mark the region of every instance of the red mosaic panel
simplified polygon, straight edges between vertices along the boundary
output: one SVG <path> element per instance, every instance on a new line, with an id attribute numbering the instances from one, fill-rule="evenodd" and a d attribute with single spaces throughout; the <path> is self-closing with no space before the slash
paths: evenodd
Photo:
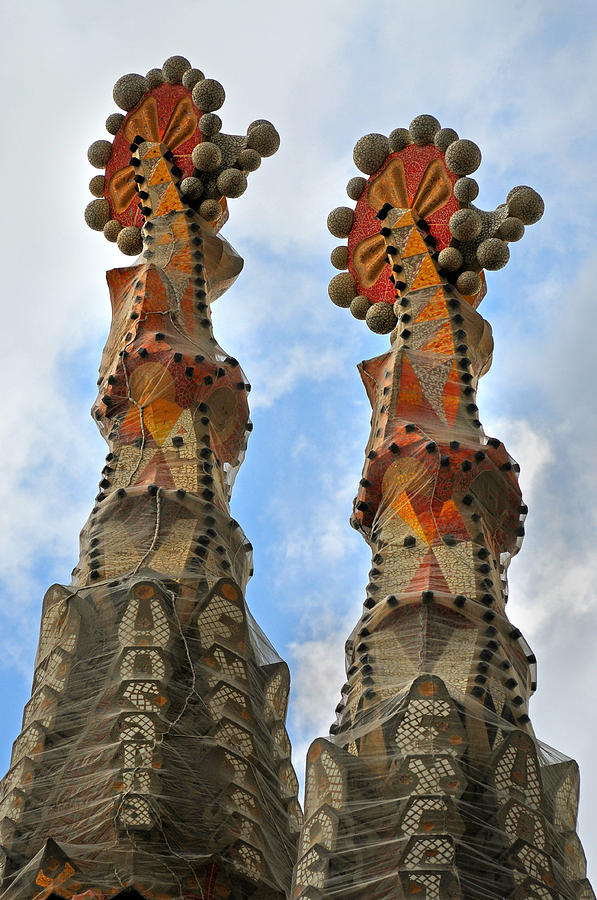
<path id="1" fill-rule="evenodd" d="M 367 201 L 367 190 L 366 188 L 355 207 L 354 224 L 348 239 L 349 257 L 349 270 L 355 279 L 359 293 L 364 293 L 373 302 L 385 302 L 393 304 L 396 298 L 395 286 L 389 281 L 391 271 L 390 266 L 386 264 L 376 284 L 366 291 L 362 290 L 357 274 L 352 264 L 352 254 L 356 246 L 365 238 L 380 231 L 381 224 L 376 217 L 377 210 L 372 210 Z M 426 168 L 435 159 L 445 160 L 445 155 L 433 145 L 420 146 L 413 144 L 400 151 L 390 154 L 381 168 L 369 178 L 368 185 L 385 169 L 390 160 L 399 157 L 404 165 L 410 204 Z M 436 239 L 438 251 L 449 245 L 451 238 L 449 227 L 449 219 L 460 206 L 453 194 L 448 202 L 426 218 L 430 233 Z M 445 169 L 453 185 L 459 177 Z"/>

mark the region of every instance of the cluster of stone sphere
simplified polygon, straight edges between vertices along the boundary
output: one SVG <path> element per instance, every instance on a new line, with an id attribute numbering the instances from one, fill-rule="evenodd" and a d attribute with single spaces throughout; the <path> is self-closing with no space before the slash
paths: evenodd
<path id="1" fill-rule="evenodd" d="M 525 226 L 537 222 L 543 214 L 544 204 L 538 193 L 528 186 L 517 186 L 510 191 L 505 202 L 494 211 L 486 212 L 471 205 L 479 193 L 478 183 L 470 176 L 481 164 L 481 151 L 473 141 L 459 138 L 454 129 L 442 128 L 438 120 L 430 115 L 420 115 L 413 120 L 408 129 L 398 127 L 388 136 L 373 133 L 366 135 L 356 143 L 353 153 L 354 162 L 365 175 L 373 175 L 381 169 L 390 155 L 403 149 L 410 144 L 422 145 L 431 144 L 444 153 L 446 167 L 458 177 L 454 185 L 454 194 L 460 205 L 449 220 L 452 243 L 440 251 L 437 257 L 438 266 L 450 275 L 459 291 L 466 296 L 477 294 L 482 284 L 479 273 L 482 269 L 497 270 L 507 264 L 509 257 L 508 243 L 519 240 L 524 234 Z M 372 303 L 365 297 L 358 294 L 354 279 L 350 273 L 346 272 L 331 279 L 329 290 L 330 297 L 336 305 L 349 308 L 356 318 L 365 319 L 371 330 L 380 333 L 392 332 L 397 320 L 391 305 L 384 302 Z M 328 228 L 334 237 L 347 238 L 353 229 L 354 211 L 344 205 L 333 210 L 328 217 Z M 350 199 L 358 202 L 367 186 L 367 179 L 358 175 L 347 183 L 347 193 Z M 331 262 L 337 269 L 346 270 L 349 263 L 347 246 L 338 246 L 332 251 Z"/>
<path id="2" fill-rule="evenodd" d="M 262 157 L 273 155 L 279 147 L 279 136 L 273 125 L 266 120 L 256 120 L 248 126 L 246 137 L 221 134 L 222 120 L 216 113 L 226 100 L 223 86 L 215 79 L 208 79 L 183 56 L 173 56 L 166 60 L 161 69 L 152 69 L 144 76 L 132 73 L 118 79 L 112 92 L 116 103 L 125 113 L 131 111 L 141 100 L 145 93 L 165 83 L 181 84 L 191 91 L 194 105 L 203 112 L 198 124 L 203 140 L 191 151 L 196 173 L 180 181 L 180 192 L 196 206 L 200 215 L 208 222 L 215 222 L 222 214 L 221 197 L 236 198 L 243 194 L 247 186 L 247 174 L 256 170 L 260 165 Z M 90 191 L 96 199 L 89 204 L 85 212 L 85 220 L 92 229 L 102 231 L 108 240 L 117 242 L 120 249 L 130 255 L 139 253 L 142 248 L 142 238 L 139 228 L 124 227 L 115 219 L 111 219 L 109 202 L 105 198 L 105 176 L 97 175 L 90 181 Z M 107 140 L 97 140 L 88 149 L 88 161 L 99 170 L 105 168 L 111 156 L 112 144 Z M 111 134 L 117 134 L 125 118 L 123 113 L 112 113 L 106 121 L 106 129 Z"/>

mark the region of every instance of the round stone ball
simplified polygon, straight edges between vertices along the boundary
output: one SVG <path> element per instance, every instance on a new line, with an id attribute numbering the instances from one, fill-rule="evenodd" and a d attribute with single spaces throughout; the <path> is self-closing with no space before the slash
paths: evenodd
<path id="1" fill-rule="evenodd" d="M 89 162 L 96 168 L 105 168 L 110 158 L 112 150 L 112 144 L 106 140 L 96 140 L 89 148 L 87 154 Z"/>
<path id="2" fill-rule="evenodd" d="M 191 68 L 191 62 L 184 57 L 175 55 L 167 59 L 162 66 L 162 73 L 165 81 L 171 84 L 181 83 L 184 73 Z"/>
<path id="3" fill-rule="evenodd" d="M 251 122 L 247 127 L 246 131 L 247 135 L 255 128 L 261 125 L 266 124 L 271 124 L 268 120 L 262 119 L 258 119 Z"/>
<path id="4" fill-rule="evenodd" d="M 500 225 L 496 233 L 498 237 L 505 241 L 512 242 L 520 240 L 524 234 L 525 227 L 521 220 L 513 216 L 509 216 Z"/>
<path id="5" fill-rule="evenodd" d="M 380 334 L 385 334 L 391 332 L 395 327 L 397 322 L 397 318 L 393 311 L 392 306 L 385 302 L 381 301 L 370 305 L 365 317 L 366 325 L 374 332 Z"/>
<path id="6" fill-rule="evenodd" d="M 525 225 L 530 225 L 535 223 L 540 220 L 544 212 L 544 203 L 542 198 L 535 190 L 528 186 L 517 186 L 510 191 L 507 197 L 508 210 L 510 215 L 519 219 Z"/>
<path id="7" fill-rule="evenodd" d="M 263 121 L 249 129 L 247 137 L 247 147 L 256 151 L 263 157 L 268 157 L 274 154 L 278 149 L 280 145 L 280 136 L 271 122 Z"/>
<path id="8" fill-rule="evenodd" d="M 348 207 L 337 207 L 329 213 L 327 220 L 327 225 L 328 229 L 332 235 L 338 238 L 347 238 L 353 225 L 354 214 L 353 210 Z"/>
<path id="9" fill-rule="evenodd" d="M 330 282 L 328 287 L 328 291 L 330 298 L 335 305 L 344 308 L 350 307 L 351 303 L 357 292 L 355 282 L 353 276 L 347 272 L 343 272 L 333 277 Z"/>
<path id="10" fill-rule="evenodd" d="M 110 219 L 105 225 L 103 229 L 104 235 L 108 241 L 112 242 L 116 242 L 119 234 L 122 231 L 123 227 L 119 221 L 115 219 Z"/>
<path id="11" fill-rule="evenodd" d="M 217 190 L 224 196 L 230 198 L 236 198 L 242 195 L 245 191 L 247 187 L 247 178 L 244 172 L 235 168 L 227 168 L 221 172 L 217 179 Z"/>
<path id="12" fill-rule="evenodd" d="M 202 134 L 203 135 L 209 137 L 220 132 L 222 125 L 222 120 L 216 113 L 204 113 L 199 120 L 199 128 Z"/>
<path id="13" fill-rule="evenodd" d="M 355 164 L 359 170 L 366 174 L 370 175 L 377 171 L 382 165 L 390 152 L 388 138 L 382 134 L 372 133 L 364 136 L 356 143 L 353 152 L 353 157 Z"/>
<path id="14" fill-rule="evenodd" d="M 99 198 L 103 198 L 105 189 L 105 176 L 101 175 L 97 175 L 92 177 L 89 183 L 89 190 L 93 196 Z"/>
<path id="15" fill-rule="evenodd" d="M 215 171 L 222 163 L 222 154 L 220 148 L 214 143 L 205 141 L 196 145 L 192 152 L 192 160 L 196 169 L 200 171 Z"/>
<path id="16" fill-rule="evenodd" d="M 369 301 L 365 296 L 358 295 L 350 302 L 350 310 L 352 315 L 357 319 L 364 320 L 371 305 Z"/>
<path id="17" fill-rule="evenodd" d="M 134 226 L 126 226 L 120 231 L 117 237 L 117 244 L 120 250 L 127 255 L 135 256 L 141 253 L 143 248 L 143 242 L 140 229 Z"/>
<path id="18" fill-rule="evenodd" d="M 455 239 L 462 241 L 468 241 L 473 240 L 480 234 L 482 227 L 482 220 L 476 210 L 470 208 L 466 208 L 455 211 L 449 221 L 450 230 Z"/>
<path id="19" fill-rule="evenodd" d="M 408 129 L 413 142 L 419 145 L 423 145 L 433 143 L 436 133 L 440 130 L 441 126 L 438 120 L 433 115 L 423 114 L 414 118 L 410 124 Z"/>
<path id="20" fill-rule="evenodd" d="M 474 201 L 478 195 L 479 189 L 477 182 L 473 178 L 467 177 L 462 177 L 457 180 L 454 186 L 454 194 L 457 200 L 463 204 L 468 204 Z"/>
<path id="21" fill-rule="evenodd" d="M 361 196 L 366 187 L 367 183 L 366 179 L 361 176 L 352 177 L 347 184 L 346 191 L 349 198 L 355 201 L 357 201 Z"/>
<path id="22" fill-rule="evenodd" d="M 225 91 L 221 83 L 213 79 L 204 79 L 196 84 L 192 91 L 192 98 L 195 105 L 204 112 L 211 112 L 220 108 L 223 104 L 225 100 Z"/>
<path id="23" fill-rule="evenodd" d="M 451 144 L 458 140 L 458 134 L 454 129 L 448 128 L 442 128 L 435 134 L 434 141 L 435 147 L 444 153 Z"/>
<path id="24" fill-rule="evenodd" d="M 388 141 L 390 152 L 397 152 L 403 149 L 407 146 L 412 143 L 411 135 L 408 129 L 402 128 L 396 128 L 390 133 Z"/>
<path id="25" fill-rule="evenodd" d="M 481 280 L 478 274 L 470 270 L 468 270 L 461 273 L 456 282 L 456 287 L 460 293 L 466 296 L 471 296 L 476 294 L 481 288 Z"/>
<path id="26" fill-rule="evenodd" d="M 110 134 L 115 135 L 118 131 L 121 126 L 124 119 L 124 115 L 120 113 L 112 113 L 107 117 L 105 125 L 106 129 Z"/>
<path id="27" fill-rule="evenodd" d="M 145 78 L 146 86 L 147 90 L 152 90 L 158 87 L 164 83 L 164 77 L 161 69 L 157 68 L 153 68 L 147 72 Z"/>
<path id="28" fill-rule="evenodd" d="M 449 271 L 457 271 L 463 266 L 463 257 L 461 252 L 455 247 L 447 247 L 442 249 L 438 255 L 438 263 L 440 267 Z"/>
<path id="29" fill-rule="evenodd" d="M 214 222 L 218 220 L 223 212 L 219 202 L 213 199 L 209 199 L 202 202 L 199 208 L 199 213 L 207 222 Z"/>
<path id="30" fill-rule="evenodd" d="M 102 231 L 105 225 L 110 218 L 110 210 L 108 201 L 104 199 L 95 199 L 89 203 L 85 210 L 84 214 L 87 225 L 95 231 Z"/>
<path id="31" fill-rule="evenodd" d="M 446 152 L 445 160 L 447 166 L 453 173 L 461 176 L 470 174 L 478 168 L 481 162 L 481 152 L 478 146 L 474 142 L 464 139 L 460 139 L 450 144 Z"/>
<path id="32" fill-rule="evenodd" d="M 242 169 L 247 172 L 252 172 L 257 170 L 261 164 L 261 156 L 257 150 L 246 148 L 248 149 L 241 150 L 238 155 L 238 162 Z"/>
<path id="33" fill-rule="evenodd" d="M 185 71 L 182 76 L 182 83 L 184 87 L 191 91 L 198 82 L 202 81 L 205 77 L 203 72 L 195 68 L 190 68 Z"/>
<path id="34" fill-rule="evenodd" d="M 331 251 L 330 260 L 334 267 L 340 270 L 346 270 L 348 267 L 348 247 L 345 245 L 341 245 L 336 247 Z"/>
<path id="35" fill-rule="evenodd" d="M 482 268 L 492 271 L 501 269 L 507 264 L 510 254 L 508 246 L 504 241 L 497 237 L 491 237 L 481 242 L 477 250 L 477 259 Z"/>
<path id="36" fill-rule="evenodd" d="M 122 109 L 128 112 L 136 106 L 147 89 L 145 78 L 139 74 L 133 73 L 129 73 L 118 79 L 113 88 L 113 98 L 116 104 Z"/>
<path id="37" fill-rule="evenodd" d="M 203 192 L 204 188 L 202 180 L 191 176 L 186 178 L 181 182 L 180 187 L 181 191 L 184 195 L 192 200 L 196 200 L 200 198 Z"/>

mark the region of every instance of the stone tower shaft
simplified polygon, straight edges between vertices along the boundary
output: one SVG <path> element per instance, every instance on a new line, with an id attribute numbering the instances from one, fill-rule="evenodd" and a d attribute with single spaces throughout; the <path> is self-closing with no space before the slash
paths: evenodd
<path id="1" fill-rule="evenodd" d="M 147 898 L 284 898 L 288 893 L 301 814 L 285 722 L 290 673 L 249 614 L 243 594 L 252 570 L 252 547 L 228 509 L 231 490 L 249 435 L 248 382 L 237 361 L 222 349 L 213 335 L 209 305 L 236 280 L 243 261 L 217 232 L 227 217 L 227 198 L 241 194 L 249 172 L 278 147 L 274 126 L 260 119 L 244 137 L 223 135 L 216 111 L 224 102 L 223 88 L 177 56 L 146 76 L 128 75 L 118 81 L 113 95 L 127 115 L 113 114 L 106 124 L 115 141 L 96 141 L 88 151 L 91 163 L 106 170 L 89 185 L 97 197 L 86 210 L 86 222 L 136 259 L 132 265 L 108 272 L 113 321 L 102 359 L 93 414 L 109 447 L 94 507 L 80 537 L 81 552 L 70 587 L 53 586 L 45 597 L 32 694 L 3 784 L 0 843 L 3 855 L 3 898 L 116 896 L 122 892 Z"/>
<path id="2" fill-rule="evenodd" d="M 493 213 L 471 206 L 479 189 L 470 175 L 481 162 L 478 147 L 425 115 L 389 136 L 368 135 L 355 145 L 355 162 L 370 179 L 353 178 L 347 189 L 357 208 L 339 207 L 327 221 L 333 235 L 348 238 L 348 246 L 332 251 L 332 263 L 345 271 L 330 282 L 330 298 L 380 333 L 391 332 L 391 350 L 358 366 L 372 407 L 371 432 L 351 523 L 371 545 L 372 563 L 363 614 L 346 643 L 347 677 L 329 739 L 316 739 L 307 757 L 305 816 L 294 879 L 295 900 L 336 897 L 349 898 L 520 898 L 593 897 L 575 827 L 578 796 L 577 764 L 543 748 L 533 736 L 527 702 L 536 686 L 535 657 L 506 614 L 508 563 L 521 546 L 526 512 L 517 482 L 518 467 L 499 440 L 485 436 L 476 405 L 477 380 L 489 369 L 493 345 L 490 326 L 476 310 L 485 292 L 484 268 L 498 269 L 508 260 L 508 245 L 542 215 L 542 199 L 528 187 L 515 188 Z"/>

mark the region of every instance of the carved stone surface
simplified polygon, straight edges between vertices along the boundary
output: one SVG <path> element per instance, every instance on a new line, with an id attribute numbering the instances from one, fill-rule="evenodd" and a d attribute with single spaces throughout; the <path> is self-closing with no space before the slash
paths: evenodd
<path id="1" fill-rule="evenodd" d="M 316 740 L 308 754 L 305 820 L 294 879 L 293 898 L 428 898 L 576 897 L 587 890 L 584 856 L 575 832 L 578 779 L 575 764 L 542 749 L 533 736 L 527 706 L 535 685 L 535 657 L 506 614 L 508 563 L 521 545 L 526 514 L 517 481 L 518 467 L 499 440 L 485 436 L 476 405 L 476 384 L 490 366 L 493 344 L 490 327 L 476 310 L 486 291 L 482 265 L 495 269 L 507 259 L 506 239 L 515 239 L 542 214 L 542 201 L 529 187 L 514 188 L 504 205 L 490 214 L 472 206 L 477 184 L 467 176 L 480 164 L 480 150 L 424 115 L 393 134 L 384 153 L 383 135 L 370 135 L 355 146 L 355 162 L 370 177 L 365 184 L 348 184 L 357 209 L 339 208 L 329 217 L 330 232 L 348 239 L 342 296 L 358 299 L 338 303 L 337 275 L 330 288 L 331 299 L 365 321 L 374 332 L 391 332 L 391 350 L 358 366 L 372 407 L 371 433 L 351 523 L 371 545 L 372 565 L 363 614 L 347 642 L 347 679 L 329 741 Z"/>
<path id="2" fill-rule="evenodd" d="M 230 286 L 242 269 L 242 259 L 216 232 L 227 216 L 227 201 L 210 180 L 189 198 L 180 187 L 185 178 L 202 179 L 191 162 L 193 148 L 202 145 L 195 86 L 207 83 L 182 57 L 166 61 L 162 79 L 129 75 L 117 82 L 115 98 L 128 114 L 118 124 L 113 143 L 96 141 L 90 152 L 91 163 L 105 167 L 104 198 L 95 200 L 85 218 L 94 229 L 104 227 L 125 252 L 142 252 L 131 266 L 108 272 L 113 321 L 100 365 L 99 392 L 92 412 L 109 447 L 95 504 L 80 537 L 81 554 L 70 587 L 52 586 L 45 597 L 33 690 L 2 786 L 1 834 L 4 898 L 117 896 L 125 888 L 146 898 L 215 897 L 284 898 L 288 893 L 301 815 L 285 724 L 289 671 L 255 625 L 245 605 L 244 590 L 252 571 L 251 545 L 229 512 L 230 493 L 249 435 L 248 383 L 237 361 L 222 350 L 213 335 L 209 305 Z M 229 169 L 249 140 L 218 135 Z M 211 81 L 209 109 L 215 109 L 223 88 Z M 208 223 L 201 212 L 206 200 L 218 208 Z"/>

